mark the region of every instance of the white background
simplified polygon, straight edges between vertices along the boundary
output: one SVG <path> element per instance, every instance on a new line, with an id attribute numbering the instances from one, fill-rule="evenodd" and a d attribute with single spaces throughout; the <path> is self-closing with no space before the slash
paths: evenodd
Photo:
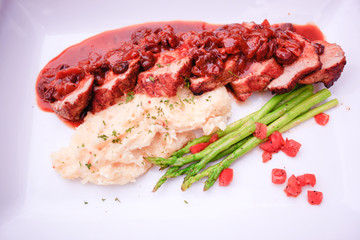
<path id="1" fill-rule="evenodd" d="M 225 1 L 140 1 L 84 1 L 65 0 L 59 1 L 20 1 L 0 0 L 0 99 L 1 121 L 0 182 L 0 239 L 196 239 L 360 239 L 360 186 L 359 128 L 360 106 L 359 22 L 360 6 L 359 1 Z M 73 130 L 67 127 L 52 114 L 39 111 L 35 101 L 35 82 L 38 73 L 46 63 L 70 45 L 103 31 L 142 22 L 170 20 L 199 20 L 214 23 L 227 23 L 249 21 L 262 22 L 266 17 L 271 23 L 290 22 L 301 24 L 313 21 L 321 28 L 329 42 L 337 42 L 346 52 L 347 64 L 341 77 L 330 90 L 341 103 L 338 107 L 329 111 L 332 118 L 326 127 L 319 126 L 312 119 L 283 135 L 303 143 L 297 158 L 290 158 L 281 153 L 274 155 L 273 160 L 265 164 L 261 160 L 261 150 L 255 149 L 233 165 L 235 175 L 232 184 L 228 187 L 215 186 L 207 192 L 202 192 L 203 182 L 195 184 L 186 192 L 180 191 L 181 179 L 170 180 L 156 193 L 151 192 L 153 186 L 162 173 L 155 167 L 136 182 L 125 186 L 98 186 L 62 179 L 53 171 L 49 155 L 53 151 L 67 145 Z M 270 172 L 274 167 L 286 169 L 289 174 L 315 173 L 318 181 L 314 189 L 324 192 L 324 201 L 319 207 L 307 204 L 306 191 L 312 187 L 306 187 L 298 198 L 288 198 L 283 191 L 284 185 L 278 186 L 271 183 Z M 269 98 L 270 94 L 256 94 L 243 104 L 233 103 L 233 121 L 257 109 Z"/>

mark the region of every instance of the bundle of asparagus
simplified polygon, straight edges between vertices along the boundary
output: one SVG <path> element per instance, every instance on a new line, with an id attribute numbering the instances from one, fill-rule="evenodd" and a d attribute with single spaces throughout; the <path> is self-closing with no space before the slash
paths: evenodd
<path id="1" fill-rule="evenodd" d="M 320 103 L 332 95 L 326 88 L 314 94 L 312 85 L 306 85 L 290 92 L 272 97 L 261 109 L 231 124 L 224 130 L 219 130 L 213 134 L 217 134 L 219 139 L 209 145 L 203 150 L 197 153 L 184 155 L 190 152 L 190 147 L 200 143 L 209 141 L 212 135 L 203 136 L 190 141 L 186 146 L 172 154 L 170 158 L 150 157 L 146 159 L 159 166 L 163 169 L 168 168 L 165 174 L 159 180 L 152 191 L 157 191 L 160 187 L 168 178 L 172 178 L 186 174 L 181 189 L 184 191 L 194 183 L 205 177 L 208 177 L 204 187 L 204 191 L 208 190 L 215 182 L 223 170 L 227 168 L 236 160 L 249 151 L 268 139 L 258 139 L 252 135 L 256 129 L 255 122 L 263 123 L 267 125 L 267 138 L 275 131 L 282 133 L 322 112 L 334 107 L 338 104 L 338 100 L 334 99 L 319 106 L 311 109 L 315 105 Z M 206 169 L 208 163 L 222 159 L 222 160 Z"/>

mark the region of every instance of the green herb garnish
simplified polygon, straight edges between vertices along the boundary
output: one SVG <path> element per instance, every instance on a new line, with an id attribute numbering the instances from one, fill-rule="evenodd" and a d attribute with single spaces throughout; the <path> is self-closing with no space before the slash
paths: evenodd
<path id="1" fill-rule="evenodd" d="M 90 171 L 91 165 L 92 167 L 91 163 L 86 163 L 88 164 L 85 164 Z"/>
<path id="2" fill-rule="evenodd" d="M 108 138 L 108 136 L 104 134 L 103 135 L 99 135 L 98 138 L 100 138 L 104 140 L 105 142 Z"/>
<path id="3" fill-rule="evenodd" d="M 234 76 L 238 78 L 240 78 L 240 77 L 232 72 L 233 71 L 228 70 L 228 74 L 229 73 Z"/>
<path id="4" fill-rule="evenodd" d="M 128 93 L 127 92 L 126 99 L 126 103 L 127 103 L 134 99 L 134 92 L 133 91 Z"/>
<path id="5" fill-rule="evenodd" d="M 185 84 L 184 86 L 187 88 L 191 87 L 190 86 L 190 79 L 187 77 L 184 78 Z"/>
<path id="6" fill-rule="evenodd" d="M 122 142 L 120 138 L 115 138 L 117 139 L 113 139 L 112 142 L 113 143 L 117 143 L 121 144 Z"/>

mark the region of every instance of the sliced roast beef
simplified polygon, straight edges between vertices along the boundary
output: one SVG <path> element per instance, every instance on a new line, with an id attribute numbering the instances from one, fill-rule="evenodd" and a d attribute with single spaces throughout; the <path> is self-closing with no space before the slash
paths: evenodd
<path id="1" fill-rule="evenodd" d="M 327 88 L 331 87 L 334 83 L 340 76 L 343 70 L 346 63 L 346 60 L 344 52 L 340 46 L 336 44 L 332 44 L 325 41 L 315 41 L 315 43 L 320 44 L 324 47 L 324 51 L 322 55 L 320 55 L 320 60 L 322 64 L 322 68 L 319 70 L 311 74 L 306 76 L 298 82 L 304 84 L 310 84 L 319 82 L 323 82 Z"/>
<path id="2" fill-rule="evenodd" d="M 60 100 L 51 103 L 51 106 L 55 113 L 65 119 L 72 121 L 76 121 L 80 120 L 84 111 L 88 105 L 91 98 L 93 87 L 94 79 L 93 75 L 87 75 L 80 80 L 78 84 L 76 89 L 70 93 Z"/>
<path id="3" fill-rule="evenodd" d="M 240 75 L 238 79 L 230 83 L 230 85 L 237 99 L 241 101 L 245 100 L 250 96 L 252 92 L 262 90 L 269 84 L 271 80 L 280 76 L 283 72 L 283 68 L 280 64 L 279 65 L 273 57 L 271 59 L 259 62 L 255 62 L 249 63 L 249 65 L 246 69 L 243 74 Z"/>
<path id="4" fill-rule="evenodd" d="M 165 96 L 168 97 L 175 96 L 177 91 L 178 87 L 183 85 L 185 81 L 190 75 L 191 59 L 186 50 L 182 48 L 178 48 L 172 51 L 168 51 L 160 53 L 154 66 L 148 70 L 139 74 L 137 84 L 135 91 L 137 93 L 144 93 L 152 97 L 161 97 Z"/>
<path id="5" fill-rule="evenodd" d="M 296 61 L 289 65 L 284 65 L 284 73 L 277 78 L 271 81 L 267 88 L 269 90 L 273 92 L 278 94 L 287 92 L 291 90 L 298 82 L 301 78 L 310 73 L 321 68 L 321 64 L 317 50 L 311 42 L 299 35 L 293 32 L 287 31 L 288 34 L 304 44 L 303 51 L 299 57 Z"/>
<path id="6" fill-rule="evenodd" d="M 124 42 L 119 45 L 118 48 L 108 51 L 104 56 L 102 61 L 98 63 L 99 67 L 93 72 L 95 76 L 95 81 L 94 94 L 92 104 L 92 113 L 98 112 L 116 103 L 116 99 L 133 90 L 136 84 L 136 79 L 140 69 L 140 61 L 141 57 L 139 53 L 139 47 L 133 44 Z"/>
<path id="7" fill-rule="evenodd" d="M 220 86 L 224 86 L 229 83 L 233 81 L 236 77 L 237 76 L 233 73 L 236 72 L 237 67 L 239 58 L 239 55 L 232 55 L 225 61 L 224 66 L 224 70 L 218 75 L 213 75 L 201 77 L 194 77 L 190 78 L 190 89 L 193 93 L 198 95 L 208 91 L 214 90 L 216 88 Z"/>
<path id="8" fill-rule="evenodd" d="M 115 70 L 107 71 L 106 75 L 102 85 L 98 86 L 95 86 L 94 90 L 94 94 L 92 102 L 92 113 L 98 112 L 116 103 L 116 99 L 133 90 L 136 84 L 136 78 L 139 71 L 140 66 L 139 62 L 139 58 L 130 61 L 125 72 L 117 74 Z"/>

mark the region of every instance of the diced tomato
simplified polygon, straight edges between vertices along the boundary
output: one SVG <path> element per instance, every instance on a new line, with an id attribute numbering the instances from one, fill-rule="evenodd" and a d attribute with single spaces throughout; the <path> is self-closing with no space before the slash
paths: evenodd
<path id="1" fill-rule="evenodd" d="M 210 143 L 206 142 L 204 143 L 199 143 L 194 145 L 190 147 L 190 152 L 193 154 L 200 152 L 207 147 Z"/>
<path id="2" fill-rule="evenodd" d="M 297 178 L 299 181 L 301 186 L 310 185 L 313 187 L 315 186 L 316 182 L 316 178 L 314 174 L 305 174 L 303 175 L 297 176 Z"/>
<path id="3" fill-rule="evenodd" d="M 213 134 L 209 141 L 209 143 L 212 143 L 218 140 L 219 138 L 217 133 Z"/>
<path id="4" fill-rule="evenodd" d="M 255 125 L 256 125 L 256 129 L 254 133 L 254 136 L 259 139 L 265 139 L 267 135 L 267 126 L 265 124 L 256 122 Z"/>
<path id="5" fill-rule="evenodd" d="M 275 152 L 272 144 L 269 139 L 268 141 L 267 141 L 260 145 L 260 149 L 264 150 L 265 152 L 276 153 L 276 150 Z"/>
<path id="6" fill-rule="evenodd" d="M 275 184 L 281 184 L 285 183 L 287 177 L 286 172 L 286 171 L 282 169 L 278 169 L 274 168 L 276 169 L 272 169 L 272 182 Z"/>
<path id="7" fill-rule="evenodd" d="M 329 115 L 324 113 L 320 113 L 320 114 L 315 115 L 315 117 L 314 117 L 317 124 L 324 126 L 328 123 L 330 117 Z"/>
<path id="8" fill-rule="evenodd" d="M 271 160 L 272 158 L 272 153 L 270 152 L 264 151 L 262 155 L 263 163 L 265 163 Z"/>
<path id="9" fill-rule="evenodd" d="M 280 150 L 282 146 L 283 146 L 285 142 L 283 138 L 281 133 L 277 131 L 276 131 L 270 135 L 270 140 L 272 143 L 275 149 Z"/>
<path id="10" fill-rule="evenodd" d="M 308 202 L 312 205 L 317 205 L 321 204 L 321 203 L 323 199 L 323 193 L 318 191 L 308 191 Z"/>
<path id="11" fill-rule="evenodd" d="M 300 183 L 297 178 L 293 175 L 292 174 L 288 181 L 287 185 L 284 190 L 287 195 L 287 196 L 292 197 L 297 197 L 301 192 L 302 191 Z"/>
<path id="12" fill-rule="evenodd" d="M 269 140 L 261 145 L 260 146 L 261 149 L 268 152 L 272 153 L 276 153 L 282 148 L 284 144 L 284 140 L 280 132 L 276 131 L 269 136 Z"/>
<path id="13" fill-rule="evenodd" d="M 301 146 L 301 144 L 294 140 L 290 139 L 291 140 L 287 139 L 286 140 L 284 145 L 281 149 L 285 154 L 291 157 L 295 157 L 297 154 Z"/>
<path id="14" fill-rule="evenodd" d="M 228 186 L 231 182 L 233 179 L 233 169 L 229 168 L 224 169 L 220 174 L 219 177 L 219 185 L 222 186 Z"/>

